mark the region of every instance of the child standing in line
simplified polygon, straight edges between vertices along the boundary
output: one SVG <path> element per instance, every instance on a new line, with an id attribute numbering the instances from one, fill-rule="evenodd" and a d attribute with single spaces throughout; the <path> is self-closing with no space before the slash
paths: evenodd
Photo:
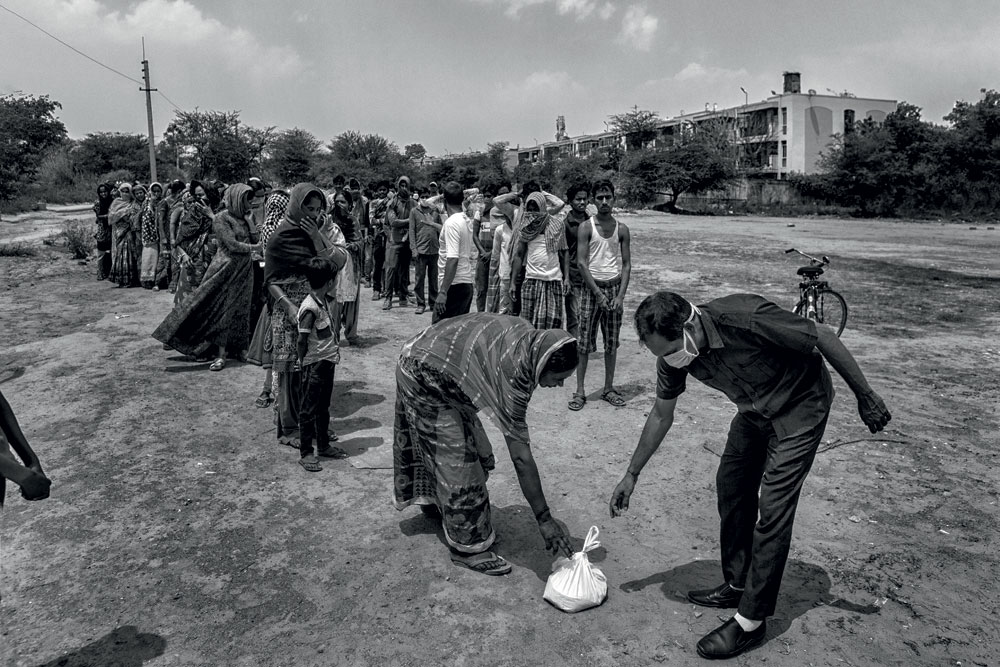
<path id="1" fill-rule="evenodd" d="M 304 298 L 297 315 L 299 334 L 297 348 L 298 360 L 302 370 L 299 414 L 300 440 L 300 465 L 307 471 L 315 473 L 323 469 L 316 456 L 328 458 L 346 458 L 346 451 L 331 445 L 329 433 L 330 412 L 336 364 L 340 361 L 339 334 L 334 326 L 327 295 L 331 290 L 336 273 L 335 265 L 325 258 L 316 257 L 309 261 L 307 272 L 311 292 Z M 314 455 L 314 441 L 317 448 Z"/>

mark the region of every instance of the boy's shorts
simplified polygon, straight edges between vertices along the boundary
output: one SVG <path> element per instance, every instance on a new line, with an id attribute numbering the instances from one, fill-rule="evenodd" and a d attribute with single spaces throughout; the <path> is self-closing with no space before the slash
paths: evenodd
<path id="1" fill-rule="evenodd" d="M 616 309 L 603 309 L 598 306 L 599 300 L 592 290 L 586 287 L 580 291 L 578 347 L 583 354 L 589 354 L 596 351 L 597 330 L 599 324 L 603 338 L 605 355 L 614 352 L 620 345 L 620 332 L 624 311 Z M 610 304 L 617 296 L 621 281 L 620 277 L 605 281 L 596 280 L 597 287 Z"/>

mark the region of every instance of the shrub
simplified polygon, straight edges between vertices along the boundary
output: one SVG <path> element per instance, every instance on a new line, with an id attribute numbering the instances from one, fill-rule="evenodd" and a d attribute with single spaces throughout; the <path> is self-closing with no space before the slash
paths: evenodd
<path id="1" fill-rule="evenodd" d="M 66 241 L 66 245 L 70 252 L 73 259 L 86 259 L 96 246 L 91 225 L 87 223 L 79 221 L 70 221 L 65 224 L 63 234 Z"/>
<path id="2" fill-rule="evenodd" d="M 38 251 L 36 247 L 26 242 L 13 242 L 0 244 L 0 257 L 33 257 L 37 255 Z"/>

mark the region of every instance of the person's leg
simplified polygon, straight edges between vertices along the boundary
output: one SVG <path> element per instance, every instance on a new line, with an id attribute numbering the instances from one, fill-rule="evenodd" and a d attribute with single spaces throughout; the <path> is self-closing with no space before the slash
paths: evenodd
<path id="1" fill-rule="evenodd" d="M 372 257 L 373 258 L 372 265 L 371 274 L 373 294 L 372 299 L 376 300 L 381 297 L 384 287 L 385 241 L 380 237 L 373 240 Z"/>
<path id="2" fill-rule="evenodd" d="M 565 299 L 566 331 L 575 337 L 579 338 L 579 332 L 580 322 L 579 315 L 581 290 L 590 290 L 585 287 L 571 286 L 567 293 Z"/>
<path id="3" fill-rule="evenodd" d="M 426 265 L 428 298 L 427 301 L 428 307 L 433 308 L 438 296 L 438 276 L 437 271 L 438 259 L 438 254 L 426 254 L 427 267 Z"/>
<path id="4" fill-rule="evenodd" d="M 737 611 L 746 619 L 761 620 L 773 615 L 783 573 L 789 552 L 795 514 L 802 486 L 809 472 L 825 430 L 826 421 L 825 417 L 821 423 L 805 433 L 779 440 L 772 430 L 766 446 L 766 460 L 757 509 L 760 518 L 751 526 L 752 534 L 751 560 L 747 574 L 745 591 Z"/>
<path id="5" fill-rule="evenodd" d="M 739 412 L 732 420 L 725 448 L 721 458 L 716 477 L 720 531 L 721 562 L 725 581 L 736 589 L 744 589 L 750 567 L 753 544 L 754 529 L 758 516 L 758 493 L 767 455 L 767 443 L 769 435 L 756 423 Z"/>
<path id="6" fill-rule="evenodd" d="M 408 243 L 403 243 L 400 247 L 396 273 L 397 273 L 398 287 L 397 295 L 400 301 L 400 305 L 405 306 L 411 305 L 409 298 L 411 294 L 409 287 L 410 281 L 411 250 Z"/>
<path id="7" fill-rule="evenodd" d="M 358 339 L 359 303 L 360 295 L 359 293 L 354 300 L 343 303 L 343 316 L 344 336 L 351 345 Z"/>
<path id="8" fill-rule="evenodd" d="M 499 307 L 498 313 L 501 314 L 507 315 L 511 314 L 511 304 L 509 292 L 510 286 L 510 279 L 501 279 L 500 282 Z"/>
<path id="9" fill-rule="evenodd" d="M 383 306 L 384 311 L 392 308 L 392 297 L 398 290 L 397 266 L 399 258 L 399 244 L 391 243 L 387 243 L 386 249 L 385 266 L 384 284 L 382 293 L 385 299 Z"/>
<path id="10" fill-rule="evenodd" d="M 314 446 L 320 434 L 317 417 L 322 406 L 320 402 L 321 382 L 316 364 L 310 364 L 304 367 L 300 373 L 301 383 L 301 394 L 299 414 L 300 441 L 299 448 L 302 466 L 311 472 L 318 470 L 318 461 L 315 457 Z"/>
<path id="11" fill-rule="evenodd" d="M 280 444 L 294 445 L 295 440 L 300 439 L 299 411 L 301 391 L 301 371 L 292 371 L 277 372 L 278 395 L 276 407 L 279 427 L 278 436 Z"/>
<path id="12" fill-rule="evenodd" d="M 604 345 L 605 375 L 604 392 L 614 391 L 614 381 L 617 357 L 617 350 L 620 344 L 620 331 L 622 324 L 623 312 L 615 309 L 610 309 L 601 314 L 600 326 Z M 617 286 L 608 291 L 612 299 L 617 295 Z M 596 333 L 594 340 L 596 344 Z"/>
<path id="13" fill-rule="evenodd" d="M 489 260 L 481 257 L 477 261 L 475 279 L 476 301 L 476 306 L 477 312 L 484 312 L 486 304 L 486 300 L 488 288 L 489 268 Z"/>
<path id="14" fill-rule="evenodd" d="M 599 316 L 596 297 L 589 288 L 580 293 L 580 304 L 578 324 L 578 339 L 579 361 L 577 369 L 577 389 L 573 399 L 581 399 L 585 404 L 586 398 L 585 383 L 590 354 L 596 350 L 596 333 Z"/>
<path id="15" fill-rule="evenodd" d="M 453 289 L 457 288 L 454 302 L 451 295 L 451 291 L 449 291 L 449 309 L 451 309 L 451 303 L 455 304 L 452 316 L 464 315 L 470 313 L 474 295 L 474 287 L 472 284 L 464 283 L 451 288 Z"/>
<path id="16" fill-rule="evenodd" d="M 519 316 L 524 319 L 533 324 L 535 317 L 535 312 L 538 306 L 538 297 L 539 285 L 541 281 L 533 279 L 528 279 L 521 285 L 519 297 L 515 304 L 519 304 Z"/>
<path id="17" fill-rule="evenodd" d="M 415 258 L 415 284 L 414 288 L 416 303 L 417 307 L 421 309 L 426 308 L 426 304 L 424 296 L 425 277 L 427 272 L 427 259 L 428 255 L 422 254 L 417 254 Z"/>

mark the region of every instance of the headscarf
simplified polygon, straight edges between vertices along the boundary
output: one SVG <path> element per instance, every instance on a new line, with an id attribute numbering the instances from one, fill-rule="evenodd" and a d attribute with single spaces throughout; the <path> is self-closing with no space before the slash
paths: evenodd
<path id="1" fill-rule="evenodd" d="M 123 183 L 118 186 L 119 198 L 113 200 L 109 207 L 108 216 L 109 224 L 113 225 L 125 218 L 131 213 L 134 202 L 132 195 L 132 186 L 126 183 Z"/>
<path id="2" fill-rule="evenodd" d="M 529 194 L 523 206 L 521 225 L 519 229 L 519 238 L 520 242 L 528 243 L 535 239 L 538 235 L 544 232 L 546 249 L 551 254 L 567 248 L 564 231 L 564 223 L 560 218 L 550 215 L 547 211 L 547 203 L 543 194 L 539 192 Z M 530 202 L 535 202 L 538 206 L 538 212 L 528 211 L 526 206 Z"/>
<path id="3" fill-rule="evenodd" d="M 272 192 L 267 197 L 264 204 L 264 223 L 260 230 L 260 236 L 263 247 L 266 247 L 268 239 L 284 218 L 285 211 L 289 200 L 289 194 L 284 191 L 277 190 Z"/>
<path id="4" fill-rule="evenodd" d="M 153 181 L 149 186 L 147 199 L 154 206 L 161 201 L 165 194 L 165 191 L 162 183 Z M 160 191 L 159 195 L 154 194 L 153 187 L 158 187 Z"/>
<path id="5" fill-rule="evenodd" d="M 356 234 L 357 230 L 356 219 L 351 213 L 351 208 L 353 204 L 353 196 L 347 189 L 342 189 L 334 192 L 328 199 L 329 210 L 333 220 L 341 230 L 344 236 L 347 241 L 356 241 Z M 334 204 L 338 196 L 342 196 L 346 199 L 348 207 L 346 212 L 342 213 L 340 209 Z"/>
<path id="6" fill-rule="evenodd" d="M 318 196 L 322 204 L 324 213 L 327 208 L 326 198 L 323 192 L 317 187 L 309 183 L 299 183 L 293 187 L 289 195 L 289 200 L 285 210 L 284 220 L 291 222 L 296 225 L 307 217 L 303 207 L 306 201 L 314 195 Z"/>
<path id="7" fill-rule="evenodd" d="M 477 408 L 491 412 L 494 420 L 504 433 L 527 436 L 526 416 L 528 403 L 546 364 L 557 350 L 576 339 L 561 329 L 539 330 L 522 318 L 486 313 L 474 313 L 462 317 L 443 320 L 431 326 L 404 344 L 401 355 L 427 364 L 452 378 Z"/>
<path id="8" fill-rule="evenodd" d="M 223 199 L 226 211 L 238 219 L 244 219 L 251 211 L 250 198 L 252 194 L 252 187 L 242 183 L 237 183 L 227 187 L 223 195 Z"/>
<path id="9" fill-rule="evenodd" d="M 265 249 L 265 283 L 296 276 L 304 276 L 309 260 L 318 255 L 312 240 L 299 224 L 307 217 L 302 205 L 315 194 L 319 197 L 325 211 L 326 205 L 326 198 L 320 189 L 309 183 L 300 183 L 293 187 L 290 193 L 283 220 L 270 236 Z M 331 258 L 339 268 L 343 266 L 346 256 L 342 250 L 337 250 Z"/>

